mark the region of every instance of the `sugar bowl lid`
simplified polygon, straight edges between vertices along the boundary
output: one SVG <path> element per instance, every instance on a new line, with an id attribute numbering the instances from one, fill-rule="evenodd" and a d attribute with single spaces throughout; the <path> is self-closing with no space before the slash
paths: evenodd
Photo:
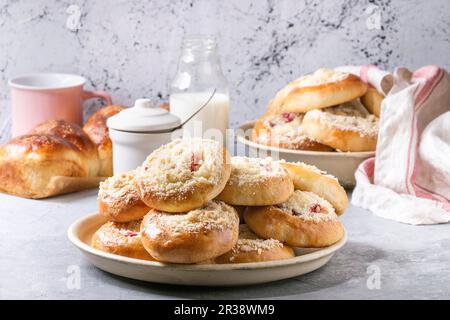
<path id="1" fill-rule="evenodd" d="M 116 130 L 134 132 L 162 132 L 171 130 L 179 126 L 181 122 L 180 118 L 172 114 L 166 110 L 157 106 L 149 99 L 137 99 L 133 107 L 128 108 L 109 118 L 108 117 L 107 124 L 108 127 Z"/>

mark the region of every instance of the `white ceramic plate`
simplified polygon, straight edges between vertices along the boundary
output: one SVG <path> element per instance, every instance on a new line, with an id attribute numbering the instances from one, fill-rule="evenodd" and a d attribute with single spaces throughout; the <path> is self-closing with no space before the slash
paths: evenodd
<path id="1" fill-rule="evenodd" d="M 94 265 L 103 270 L 121 276 L 151 282 L 182 285 L 209 286 L 230 286 L 263 283 L 294 277 L 316 270 L 326 264 L 337 250 L 341 248 L 346 242 L 346 235 L 337 243 L 329 247 L 318 249 L 296 249 L 297 256 L 291 259 L 254 263 L 228 264 L 180 265 L 155 262 L 129 258 L 103 252 L 93 248 L 90 245 L 92 235 L 107 219 L 97 214 L 92 214 L 76 220 L 68 229 L 68 236 L 71 242 L 82 251 L 85 255 Z"/>
<path id="2" fill-rule="evenodd" d="M 337 177 L 342 185 L 347 188 L 353 188 L 355 185 L 355 179 L 354 174 L 361 162 L 368 158 L 375 156 L 375 152 L 323 152 L 311 151 L 295 150 L 272 147 L 259 144 L 251 141 L 251 131 L 254 125 L 255 121 L 251 121 L 243 124 L 237 129 L 237 140 L 249 148 L 250 155 L 259 157 L 270 156 L 292 162 L 300 161 L 317 166 L 318 168 L 327 172 Z"/>

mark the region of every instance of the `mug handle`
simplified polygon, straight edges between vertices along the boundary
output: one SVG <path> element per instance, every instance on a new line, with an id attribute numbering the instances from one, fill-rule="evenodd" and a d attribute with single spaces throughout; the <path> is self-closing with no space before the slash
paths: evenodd
<path id="1" fill-rule="evenodd" d="M 83 100 L 85 100 L 93 98 L 100 98 L 104 100 L 107 104 L 108 105 L 112 105 L 112 100 L 109 94 L 104 91 L 83 91 Z"/>

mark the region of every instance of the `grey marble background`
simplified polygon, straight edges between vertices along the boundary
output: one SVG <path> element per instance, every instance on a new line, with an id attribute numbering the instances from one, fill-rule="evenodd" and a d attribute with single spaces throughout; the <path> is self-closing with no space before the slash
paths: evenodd
<path id="1" fill-rule="evenodd" d="M 89 78 L 88 89 L 101 89 L 110 92 L 115 103 L 130 105 L 136 97 L 150 97 L 156 100 L 167 100 L 169 80 L 175 72 L 181 41 L 184 34 L 213 33 L 219 38 L 222 67 L 229 82 L 232 96 L 231 119 L 232 126 L 262 113 L 269 99 L 287 82 L 297 76 L 323 66 L 331 67 L 346 64 L 374 63 L 388 70 L 400 65 L 414 69 L 426 64 L 437 64 L 449 69 L 450 35 L 450 1 L 444 0 L 360 0 L 321 1 L 317 0 L 285 0 L 279 1 L 245 0 L 210 1 L 204 0 L 176 1 L 100 0 L 0 0 L 0 142 L 9 139 L 10 114 L 8 78 L 21 73 L 50 71 L 77 73 Z M 99 101 L 89 105 L 88 113 L 99 106 Z"/>

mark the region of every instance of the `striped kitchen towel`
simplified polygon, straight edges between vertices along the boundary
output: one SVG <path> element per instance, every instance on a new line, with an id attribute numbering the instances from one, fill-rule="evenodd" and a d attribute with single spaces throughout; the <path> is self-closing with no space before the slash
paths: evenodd
<path id="1" fill-rule="evenodd" d="M 436 66 L 426 66 L 414 72 L 398 67 L 393 74 L 393 86 L 382 103 L 376 157 L 367 160 L 362 163 L 355 174 L 357 184 L 353 192 L 352 204 L 371 210 L 375 215 L 411 224 L 428 224 L 450 222 L 450 75 L 443 69 Z M 375 67 L 363 67 L 359 69 L 364 80 L 363 72 L 367 73 L 368 69 L 373 73 L 378 73 Z"/>

